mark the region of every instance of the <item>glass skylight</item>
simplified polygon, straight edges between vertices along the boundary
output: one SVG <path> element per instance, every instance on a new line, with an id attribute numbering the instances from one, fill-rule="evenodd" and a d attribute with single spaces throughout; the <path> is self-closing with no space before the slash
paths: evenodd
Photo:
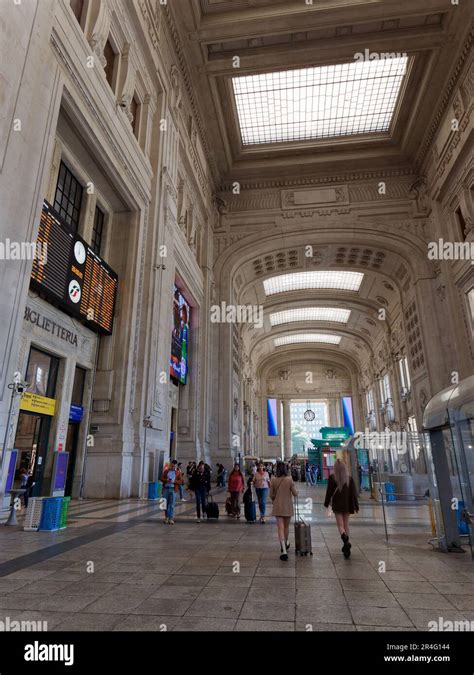
<path id="1" fill-rule="evenodd" d="M 303 308 L 295 308 L 270 314 L 270 322 L 272 326 L 301 321 L 325 321 L 343 323 L 347 323 L 350 316 L 351 311 L 346 309 L 323 307 L 307 307 Z"/>
<path id="2" fill-rule="evenodd" d="M 341 336 L 318 333 L 300 333 L 276 338 L 274 340 L 275 347 L 283 346 L 291 344 L 304 343 L 323 343 L 337 345 L 341 342 Z"/>
<path id="3" fill-rule="evenodd" d="M 349 63 L 236 77 L 232 78 L 233 87 L 243 145 L 296 141 L 388 131 L 393 115 L 408 62 L 408 56 L 356 61 Z"/>
<path id="4" fill-rule="evenodd" d="M 363 280 L 364 274 L 359 272 L 345 271 L 308 271 L 294 273 L 284 274 L 267 279 L 263 281 L 264 288 L 266 296 L 291 291 L 309 289 L 330 289 L 354 291 L 358 291 Z"/>

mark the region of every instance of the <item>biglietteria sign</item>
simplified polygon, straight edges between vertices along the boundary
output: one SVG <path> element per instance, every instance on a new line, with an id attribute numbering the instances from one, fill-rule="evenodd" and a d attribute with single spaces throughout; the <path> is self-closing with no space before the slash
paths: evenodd
<path id="1" fill-rule="evenodd" d="M 29 322 L 35 325 L 39 328 L 46 331 L 67 342 L 77 347 L 78 341 L 77 334 L 64 328 L 59 324 L 26 306 L 24 316 L 24 320 Z"/>

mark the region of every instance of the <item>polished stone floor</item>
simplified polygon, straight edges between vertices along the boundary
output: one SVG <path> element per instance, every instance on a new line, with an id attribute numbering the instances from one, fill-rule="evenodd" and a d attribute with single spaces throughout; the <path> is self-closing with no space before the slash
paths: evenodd
<path id="1" fill-rule="evenodd" d="M 214 490 L 221 512 L 220 520 L 196 523 L 193 500 L 178 504 L 175 526 L 165 525 L 157 503 L 134 500 L 87 500 L 72 502 L 68 529 L 58 532 L 25 532 L 19 527 L 0 527 L 0 619 L 47 621 L 49 630 L 279 631 L 320 631 L 427 630 L 429 621 L 474 621 L 474 563 L 469 554 L 441 554 L 430 545 L 431 531 L 427 505 L 391 505 L 386 508 L 389 539 L 387 544 L 381 507 L 363 496 L 360 514 L 353 519 L 351 560 L 343 560 L 340 539 L 333 520 L 323 507 L 324 489 L 300 486 L 305 518 L 312 522 L 313 557 L 296 558 L 294 552 L 292 528 L 290 561 L 281 563 L 273 518 L 269 517 L 265 525 L 233 520 L 223 515 L 224 491 Z"/>

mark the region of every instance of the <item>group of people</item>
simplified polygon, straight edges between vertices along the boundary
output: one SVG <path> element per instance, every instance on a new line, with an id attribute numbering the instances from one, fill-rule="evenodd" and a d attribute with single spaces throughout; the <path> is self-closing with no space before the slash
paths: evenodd
<path id="1" fill-rule="evenodd" d="M 305 480 L 308 485 L 312 486 L 316 486 L 321 479 L 321 469 L 319 464 L 313 464 L 306 460 L 304 464 L 304 473 L 300 460 L 295 460 L 291 462 L 291 476 L 295 483 Z"/>
<path id="2" fill-rule="evenodd" d="M 299 497 L 291 472 L 291 466 L 286 462 L 278 461 L 272 478 L 263 462 L 259 462 L 251 471 L 247 483 L 247 491 L 254 489 L 257 497 L 260 515 L 260 522 L 264 525 L 268 496 L 273 504 L 272 513 L 276 520 L 280 549 L 280 559 L 284 561 L 288 560 L 288 551 L 290 547 L 289 532 L 290 521 L 294 514 L 293 499 Z M 337 459 L 334 465 L 334 472 L 329 476 L 324 504 L 327 509 L 331 506 L 343 545 L 341 550 L 346 560 L 351 554 L 351 545 L 349 537 L 349 515 L 359 512 L 359 506 L 355 484 L 343 460 Z M 206 512 L 207 501 L 211 488 L 211 467 L 200 460 L 200 463 L 190 462 L 187 467 L 188 489 L 194 493 L 196 504 L 196 521 L 201 523 L 201 518 Z M 165 468 L 162 475 L 163 496 L 166 500 L 165 523 L 174 524 L 174 510 L 177 496 L 184 485 L 184 475 L 180 464 L 174 458 Z M 246 489 L 246 481 L 239 464 L 235 463 L 229 475 L 227 487 L 230 495 L 228 514 L 240 520 L 240 498 Z M 225 470 L 222 465 L 218 465 L 218 485 L 225 486 L 222 475 Z"/>

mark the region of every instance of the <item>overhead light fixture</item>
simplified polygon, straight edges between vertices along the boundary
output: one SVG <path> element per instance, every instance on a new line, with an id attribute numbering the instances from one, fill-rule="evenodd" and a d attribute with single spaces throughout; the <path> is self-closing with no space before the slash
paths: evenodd
<path id="1" fill-rule="evenodd" d="M 347 63 L 233 77 L 232 83 L 243 146 L 261 144 L 304 141 L 332 137 L 387 132 L 390 126 L 408 64 L 408 57 L 403 54 L 392 57 L 355 61 Z"/>
<path id="2" fill-rule="evenodd" d="M 318 333 L 299 333 L 297 334 L 289 335 L 276 338 L 274 340 L 275 347 L 286 346 L 286 345 L 302 343 L 323 343 L 335 345 L 339 344 L 341 340 L 341 336 Z"/>
<path id="3" fill-rule="evenodd" d="M 301 321 L 324 321 L 342 323 L 347 323 L 350 317 L 351 311 L 346 309 L 333 308 L 329 307 L 305 307 L 303 308 L 297 308 L 281 311 L 270 314 L 270 322 L 272 326 Z"/>
<path id="4" fill-rule="evenodd" d="M 343 271 L 335 271 L 312 271 L 284 274 L 269 278 L 263 281 L 264 289 L 267 296 L 283 292 L 312 289 L 325 289 L 344 290 L 358 292 L 363 279 L 364 274 L 359 272 Z"/>

